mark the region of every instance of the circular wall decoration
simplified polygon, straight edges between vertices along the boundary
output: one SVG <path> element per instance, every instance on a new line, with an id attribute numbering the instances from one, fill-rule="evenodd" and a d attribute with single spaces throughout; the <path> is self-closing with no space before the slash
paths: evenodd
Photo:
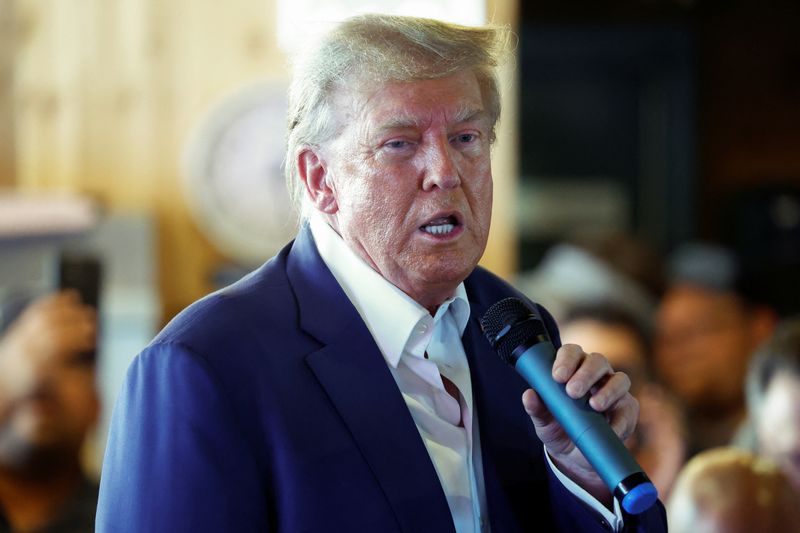
<path id="1" fill-rule="evenodd" d="M 285 183 L 282 165 L 284 156 L 287 103 L 285 83 L 261 82 L 237 90 L 220 101 L 203 119 L 191 135 L 186 146 L 183 169 L 186 198 L 197 223 L 212 243 L 235 261 L 244 265 L 256 265 L 273 255 L 293 237 L 297 228 L 297 215 L 291 203 Z"/>

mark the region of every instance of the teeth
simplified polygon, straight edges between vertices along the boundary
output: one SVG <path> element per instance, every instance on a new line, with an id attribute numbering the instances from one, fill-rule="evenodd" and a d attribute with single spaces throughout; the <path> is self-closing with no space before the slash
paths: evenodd
<path id="1" fill-rule="evenodd" d="M 450 223 L 445 223 L 447 224 L 442 224 L 423 226 L 422 230 L 430 234 L 437 235 L 441 235 L 449 233 L 454 229 L 455 225 Z"/>

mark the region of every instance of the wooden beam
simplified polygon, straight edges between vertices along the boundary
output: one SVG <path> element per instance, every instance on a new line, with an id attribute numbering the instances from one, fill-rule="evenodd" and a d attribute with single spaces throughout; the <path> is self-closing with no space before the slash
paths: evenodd
<path id="1" fill-rule="evenodd" d="M 14 73 L 14 37 L 15 33 L 14 20 L 14 0 L 0 0 L 0 187 L 9 187 L 15 183 L 15 156 L 13 71 Z"/>
<path id="2" fill-rule="evenodd" d="M 517 120 L 518 98 L 516 87 L 518 87 L 515 54 L 501 68 L 499 74 L 502 102 L 502 113 L 497 130 L 497 140 L 493 149 L 494 204 L 490 237 L 481 264 L 501 276 L 509 280 L 518 270 L 517 206 L 518 168 L 518 127 Z M 509 25 L 516 33 L 518 25 L 518 8 L 516 0 L 488 0 L 487 5 L 487 18 L 490 23 Z"/>

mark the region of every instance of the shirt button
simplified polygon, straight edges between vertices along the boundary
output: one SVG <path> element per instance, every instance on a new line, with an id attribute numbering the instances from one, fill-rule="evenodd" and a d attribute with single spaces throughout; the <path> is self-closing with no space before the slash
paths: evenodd
<path id="1" fill-rule="evenodd" d="M 418 328 L 419 333 L 423 333 L 424 334 L 428 329 L 428 325 L 423 323 L 424 324 L 420 324 Z"/>

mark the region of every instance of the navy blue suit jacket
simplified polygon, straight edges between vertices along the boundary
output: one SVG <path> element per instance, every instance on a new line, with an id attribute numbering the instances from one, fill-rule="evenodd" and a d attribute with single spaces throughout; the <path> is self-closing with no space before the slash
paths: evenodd
<path id="1" fill-rule="evenodd" d="M 114 412 L 102 476 L 97 526 L 99 532 L 248 532 L 252 531 L 433 532 L 454 532 L 450 511 L 432 463 L 394 380 L 369 331 L 321 259 L 307 227 L 281 253 L 241 281 L 190 306 L 173 320 L 132 363 Z M 526 384 L 495 354 L 479 330 L 478 319 L 493 302 L 515 293 L 508 285 L 479 267 L 465 283 L 473 311 L 463 337 L 480 425 L 486 494 L 492 530 L 496 533 L 520 531 L 603 531 L 600 521 L 557 482 L 544 463 L 542 445 L 519 401 Z M 645 532 L 666 530 L 661 506 L 630 524 Z"/>

